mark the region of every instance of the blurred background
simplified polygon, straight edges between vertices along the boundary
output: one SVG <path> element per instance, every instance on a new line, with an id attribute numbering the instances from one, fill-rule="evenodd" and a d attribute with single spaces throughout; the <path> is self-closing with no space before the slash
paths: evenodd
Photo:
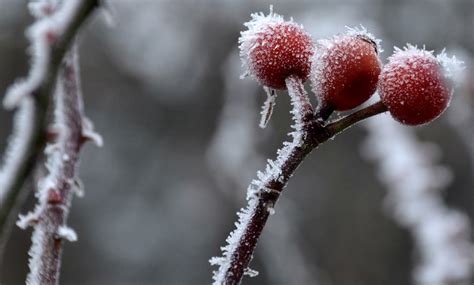
<path id="1" fill-rule="evenodd" d="M 474 56 L 474 2 L 470 0 L 394 1 L 390 0 L 326 1 L 214 1 L 110 0 L 113 25 L 108 25 L 103 13 L 97 13 L 80 36 L 81 71 L 86 111 L 106 142 L 101 150 L 89 143 L 83 150 L 80 171 L 85 187 L 85 197 L 74 199 L 69 224 L 80 235 L 77 243 L 66 243 L 61 276 L 62 284 L 210 284 L 212 269 L 208 262 L 209 257 L 218 255 L 226 237 L 233 228 L 237 210 L 245 205 L 246 187 L 258 170 L 264 167 L 266 158 L 273 158 L 290 129 L 289 100 L 284 92 L 280 92 L 273 118 L 265 130 L 258 128 L 260 106 L 265 98 L 263 89 L 250 79 L 239 80 L 241 72 L 237 40 L 252 12 L 268 12 L 272 3 L 276 12 L 303 24 L 315 39 L 343 32 L 346 26 L 363 25 L 383 41 L 383 62 L 393 51 L 393 47 L 412 43 L 440 53 L 443 48 L 467 63 L 450 109 L 431 125 L 415 128 L 418 141 L 435 144 L 439 154 L 436 163 L 449 169 L 451 179 L 441 194 L 448 206 L 459 210 L 474 220 L 473 136 L 474 86 L 473 64 Z M 412 284 L 412 273 L 418 257 L 411 235 L 396 223 L 385 206 L 386 186 L 377 174 L 377 164 L 365 157 L 362 152 L 368 133 L 361 124 L 352 128 L 313 152 L 291 180 L 266 228 L 251 265 L 260 275 L 254 278 L 245 277 L 243 284 Z M 0 0 L 0 94 L 17 78 L 27 74 L 29 60 L 24 30 L 33 21 L 26 8 L 27 1 Z M 3 285 L 22 284 L 28 271 L 27 255 L 31 232 L 15 228 L 8 244 L 0 281 Z M 11 126 L 11 113 L 0 109 L 0 145 L 4 148 Z M 32 209 L 35 201 L 32 194 L 22 212 Z"/>

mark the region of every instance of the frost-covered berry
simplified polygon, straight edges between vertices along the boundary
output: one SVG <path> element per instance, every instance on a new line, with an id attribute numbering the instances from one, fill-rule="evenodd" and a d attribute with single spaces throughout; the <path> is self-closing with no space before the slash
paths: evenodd
<path id="1" fill-rule="evenodd" d="M 387 107 L 392 116 L 398 121 L 404 124 L 411 125 L 417 125 L 427 123 L 440 116 L 442 112 L 446 109 L 452 96 L 452 92 L 444 77 L 442 68 L 437 58 L 429 51 L 421 50 L 409 45 L 409 46 L 402 50 L 398 48 L 393 55 L 389 58 L 389 62 L 383 69 L 380 78 L 380 95 L 383 102 Z"/>
<path id="2" fill-rule="evenodd" d="M 310 60 L 313 50 L 313 44 L 310 35 L 304 31 L 303 27 L 292 21 L 285 21 L 283 17 L 270 11 L 270 15 L 266 16 L 262 13 L 251 14 L 252 20 L 244 24 L 249 29 L 242 32 L 239 39 L 240 47 L 240 54 L 247 73 L 265 86 L 274 89 L 286 89 L 285 79 L 290 76 L 296 76 L 303 81 L 307 80 L 310 70 Z"/>
<path id="3" fill-rule="evenodd" d="M 381 64 L 378 55 L 379 48 L 378 45 L 379 40 L 376 39 L 364 29 L 360 30 L 351 29 L 345 34 L 339 35 L 332 38 L 318 41 L 312 60 L 312 70 L 310 78 L 312 85 L 313 91 L 322 103 L 331 107 L 335 110 L 340 111 L 348 110 L 357 107 L 371 97 L 377 87 L 378 78 L 381 70 Z"/>

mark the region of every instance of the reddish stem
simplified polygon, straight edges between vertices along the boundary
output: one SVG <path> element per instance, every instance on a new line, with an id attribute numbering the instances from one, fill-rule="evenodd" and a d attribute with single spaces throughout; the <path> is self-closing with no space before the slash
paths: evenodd
<path id="1" fill-rule="evenodd" d="M 350 126 L 366 118 L 386 111 L 385 106 L 380 102 L 372 105 L 326 126 L 322 125 L 324 118 L 328 118 L 333 109 L 324 109 L 323 113 L 319 112 L 315 114 L 300 79 L 291 77 L 286 80 L 289 93 L 293 100 L 293 114 L 301 114 L 295 116 L 295 126 L 301 125 L 301 137 L 296 137 L 288 150 L 288 154 L 281 164 L 281 170 L 277 177 L 271 177 L 258 188 L 255 195 L 249 199 L 248 209 L 250 217 L 247 223 L 240 225 L 244 227 L 241 235 L 237 237 L 236 245 L 224 254 L 223 260 L 219 260 L 220 268 L 215 274 L 215 284 L 223 284 L 230 285 L 239 284 L 252 258 L 258 240 L 269 216 L 283 189 L 300 164 L 310 152 L 326 141 Z"/>
<path id="2" fill-rule="evenodd" d="M 37 215 L 37 223 L 34 228 L 33 237 L 33 244 L 30 251 L 31 259 L 30 273 L 28 277 L 28 282 L 43 284 L 59 284 L 59 279 L 63 238 L 60 228 L 65 227 L 74 191 L 76 175 L 76 168 L 79 158 L 79 154 L 82 144 L 82 124 L 83 118 L 80 86 L 75 48 L 67 54 L 58 75 L 56 95 L 56 120 L 62 127 L 59 132 L 54 152 L 48 155 L 59 157 L 59 161 L 55 161 L 49 175 L 46 179 L 50 179 L 55 182 L 49 189 L 43 189 L 46 198 L 40 199 Z"/>

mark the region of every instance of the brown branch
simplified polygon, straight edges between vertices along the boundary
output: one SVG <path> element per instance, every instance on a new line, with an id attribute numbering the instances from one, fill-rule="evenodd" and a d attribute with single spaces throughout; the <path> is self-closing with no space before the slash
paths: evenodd
<path id="1" fill-rule="evenodd" d="M 33 243 L 29 253 L 31 257 L 30 262 L 30 273 L 27 280 L 27 284 L 58 284 L 60 270 L 63 239 L 75 239 L 75 233 L 66 226 L 66 222 L 75 188 L 76 174 L 76 169 L 79 158 L 79 154 L 83 141 L 83 127 L 82 98 L 79 84 L 78 64 L 76 56 L 75 46 L 66 57 L 58 76 L 57 87 L 55 95 L 56 100 L 55 113 L 55 122 L 59 128 L 57 142 L 48 147 L 52 150 L 48 153 L 49 175 L 43 179 L 39 192 L 39 204 L 33 214 L 26 218 L 26 222 L 35 223 L 32 241 Z"/>
<path id="2" fill-rule="evenodd" d="M 322 125 L 324 118 L 328 118 L 332 111 L 330 108 L 314 113 L 303 86 L 301 80 L 290 77 L 287 81 L 288 91 L 292 100 L 296 131 L 293 135 L 294 140 L 280 151 L 274 166 L 267 166 L 267 171 L 257 182 L 257 189 L 249 188 L 249 205 L 243 212 L 239 214 L 240 218 L 237 228 L 230 236 L 228 240 L 229 244 L 224 249 L 224 257 L 211 259 L 211 263 L 220 266 L 219 270 L 214 273 L 214 284 L 219 285 L 224 284 L 228 285 L 239 284 L 247 270 L 257 243 L 268 218 L 280 195 L 290 178 L 307 155 L 321 144 L 350 126 L 366 118 L 387 111 L 384 105 L 380 102 L 363 109 L 326 126 Z"/>
<path id="3" fill-rule="evenodd" d="M 3 255 L 3 249 L 8 237 L 18 209 L 23 203 L 25 195 L 25 185 L 26 181 L 31 175 L 46 144 L 47 136 L 47 116 L 59 69 L 65 54 L 78 31 L 90 15 L 99 4 L 98 0 L 82 0 L 79 6 L 70 19 L 67 26 L 62 34 L 58 36 L 51 48 L 46 75 L 39 86 L 32 90 L 31 95 L 34 100 L 34 113 L 32 122 L 33 128 L 28 145 L 25 149 L 25 152 L 17 155 L 19 161 L 9 184 L 4 189 L 0 189 L 4 194 L 4 198 L 0 203 L 0 259 Z"/>
<path id="4" fill-rule="evenodd" d="M 387 107 L 380 101 L 367 107 L 353 113 L 341 119 L 327 125 L 325 128 L 330 135 L 333 136 L 352 126 L 360 121 L 373 116 L 388 111 Z"/>

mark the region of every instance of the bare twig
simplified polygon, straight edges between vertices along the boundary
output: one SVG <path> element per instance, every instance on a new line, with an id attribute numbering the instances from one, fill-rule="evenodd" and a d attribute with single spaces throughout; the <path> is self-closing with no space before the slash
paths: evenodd
<path id="1" fill-rule="evenodd" d="M 66 52 L 79 29 L 99 3 L 98 0 L 68 0 L 61 4 L 60 9 L 51 16 L 38 21 L 32 26 L 29 34 L 31 39 L 34 56 L 33 65 L 27 78 L 12 86 L 6 95 L 4 103 L 7 108 L 14 108 L 30 95 L 34 101 L 34 112 L 31 116 L 31 132 L 23 139 L 28 142 L 22 150 L 14 156 L 15 160 L 6 162 L 14 166 L 9 170 L 9 175 L 2 184 L 0 206 L 0 256 L 3 247 L 7 240 L 16 212 L 16 208 L 22 204 L 22 190 L 27 179 L 31 174 L 46 143 L 47 137 L 46 131 L 47 127 L 47 114 L 60 65 Z"/>
<path id="2" fill-rule="evenodd" d="M 286 81 L 293 108 L 292 112 L 294 121 L 293 127 L 295 131 L 290 134 L 293 138 L 292 143 L 284 143 L 283 149 L 279 150 L 276 161 L 269 160 L 265 173 L 258 172 L 258 179 L 253 181 L 249 187 L 247 197 L 249 205 L 238 214 L 239 218 L 236 228 L 227 239 L 228 245 L 223 248 L 224 257 L 215 257 L 210 260 L 211 264 L 219 265 L 219 269 L 214 272 L 214 284 L 240 284 L 243 274 L 248 270 L 248 265 L 251 259 L 258 240 L 269 216 L 284 187 L 297 168 L 307 155 L 320 144 L 326 141 L 350 126 L 366 118 L 387 111 L 381 103 L 377 103 L 352 114 L 325 127 L 322 123 L 322 117 L 329 117 L 330 112 L 324 112 L 324 116 L 315 115 L 300 78 L 289 77 Z"/>

